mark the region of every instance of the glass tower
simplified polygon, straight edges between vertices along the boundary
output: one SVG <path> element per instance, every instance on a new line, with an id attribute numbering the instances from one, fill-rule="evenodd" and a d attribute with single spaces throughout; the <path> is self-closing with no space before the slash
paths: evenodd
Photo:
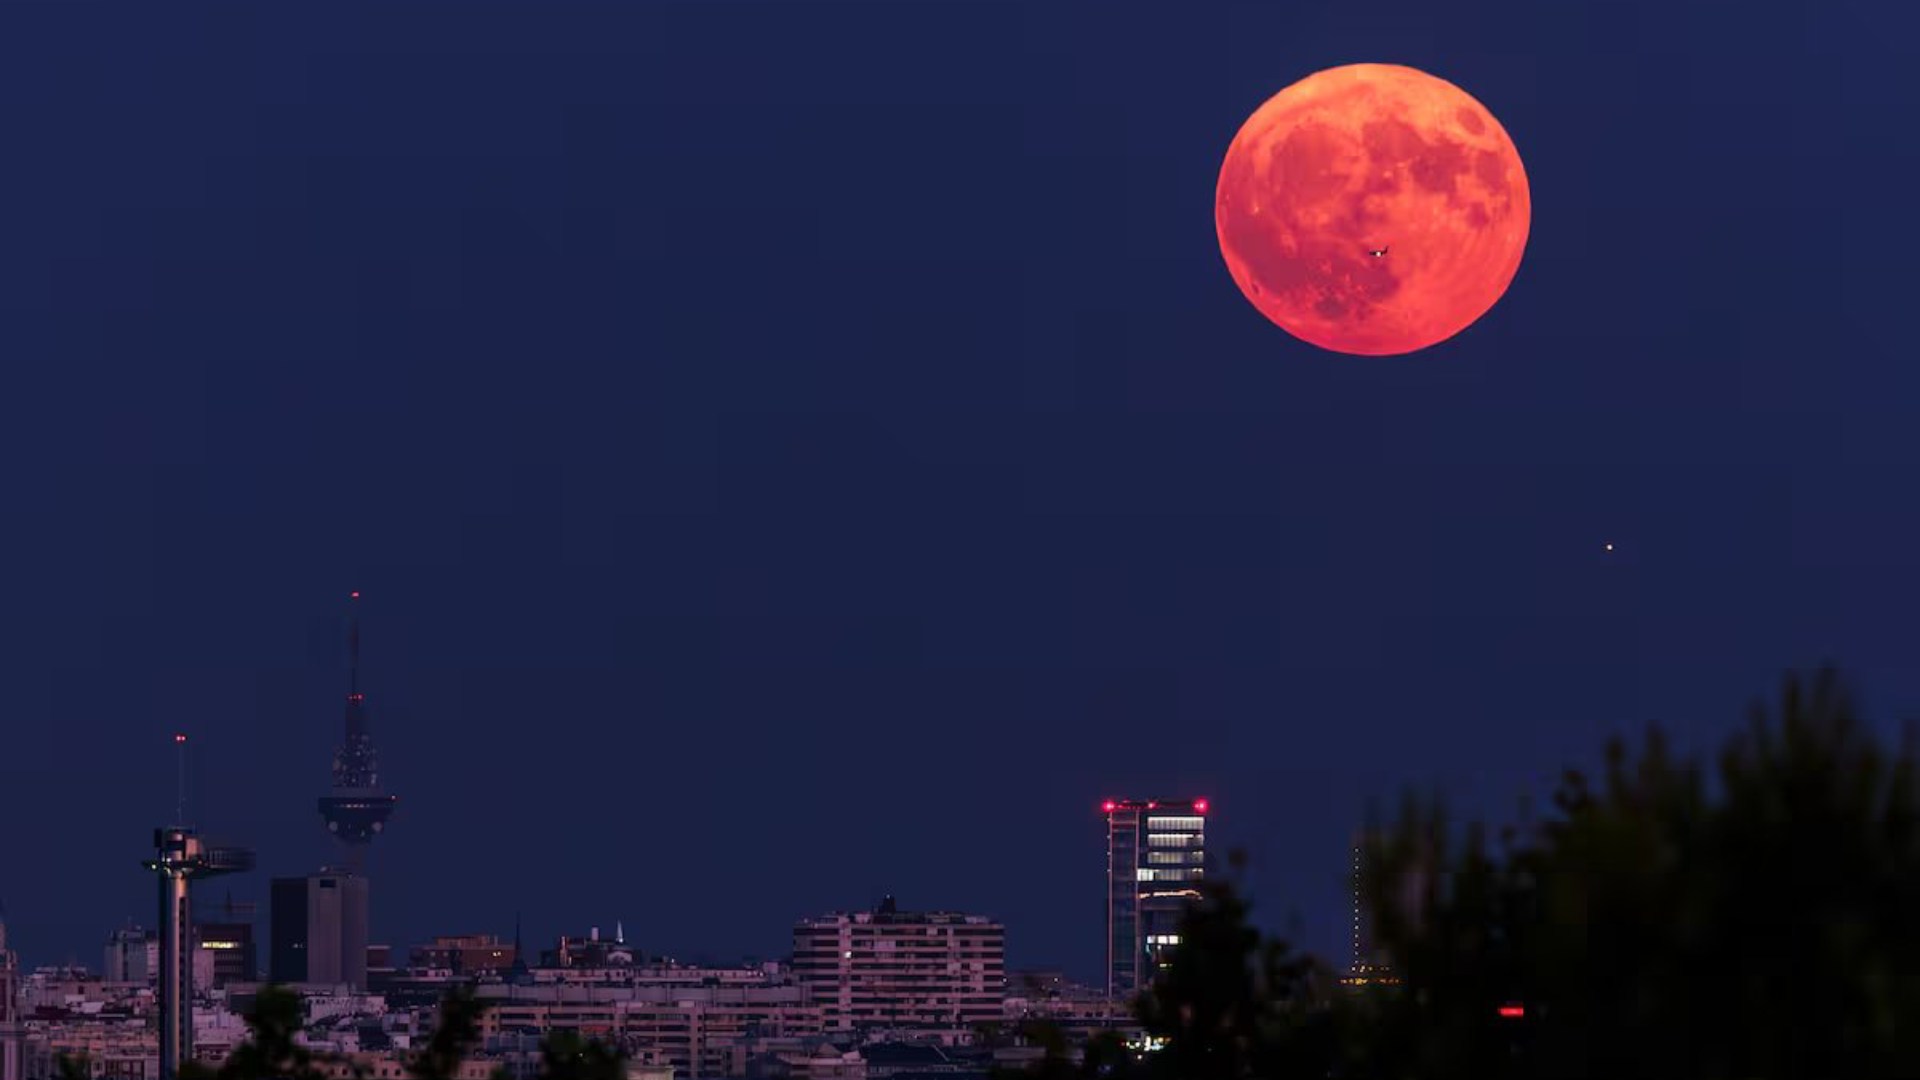
<path id="1" fill-rule="evenodd" d="M 1179 943 L 1181 923 L 1188 904 L 1197 897 L 1205 860 L 1205 825 L 1209 807 L 1206 799 L 1162 800 L 1110 800 L 1103 804 L 1108 830 L 1107 949 L 1107 995 L 1114 999 L 1128 999 L 1141 992 L 1166 965 L 1168 952 Z"/>

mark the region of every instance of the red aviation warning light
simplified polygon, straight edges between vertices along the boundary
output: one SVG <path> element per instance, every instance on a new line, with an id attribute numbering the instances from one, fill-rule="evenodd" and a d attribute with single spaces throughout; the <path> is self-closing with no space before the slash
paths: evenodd
<path id="1" fill-rule="evenodd" d="M 1102 808 L 1103 812 L 1108 813 L 1112 813 L 1116 811 L 1117 807 L 1117 803 L 1112 800 L 1108 800 L 1103 803 Z"/>
<path id="2" fill-rule="evenodd" d="M 1204 815 L 1209 812 L 1209 801 L 1204 798 L 1194 800 L 1193 807 L 1196 813 Z"/>
<path id="3" fill-rule="evenodd" d="M 1500 1006 L 1497 1011 L 1499 1016 L 1504 1019 L 1514 1019 L 1525 1018 L 1525 1009 L 1523 1005 L 1515 1003 Z"/>
<path id="4" fill-rule="evenodd" d="M 183 733 L 176 733 L 173 737 L 174 744 L 179 745 L 185 744 L 187 741 L 187 736 Z"/>

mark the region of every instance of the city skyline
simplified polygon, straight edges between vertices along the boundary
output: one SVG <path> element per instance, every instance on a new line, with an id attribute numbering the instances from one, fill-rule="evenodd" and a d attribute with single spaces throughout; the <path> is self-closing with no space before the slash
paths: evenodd
<path id="1" fill-rule="evenodd" d="M 349 592 L 344 638 L 347 648 L 345 714 L 342 738 L 331 759 L 331 788 L 317 803 L 328 834 L 344 861 L 295 877 L 275 875 L 265 882 L 266 916 L 236 923 L 231 886 L 223 908 L 224 924 L 198 918 L 172 931 L 171 939 L 158 920 L 153 931 L 164 942 L 197 936 L 201 923 L 244 928 L 268 944 L 259 975 L 273 982 L 336 984 L 365 989 L 368 946 L 410 946 L 414 941 L 395 941 L 373 928 L 366 870 L 369 847 L 384 831 L 398 800 L 384 789 L 361 679 L 361 591 Z M 1099 807 L 1107 822 L 1107 911 L 1102 933 L 1107 950 L 1103 977 L 1076 971 L 1092 985 L 1104 982 L 1109 996 L 1137 990 L 1138 982 L 1116 988 L 1114 907 L 1119 870 L 1113 823 L 1117 813 L 1133 814 L 1143 843 L 1124 870 L 1127 882 L 1134 881 L 1134 864 L 1145 867 L 1153 857 L 1146 852 L 1147 811 L 1163 804 L 1155 800 L 1107 800 Z M 187 733 L 176 731 L 168 737 L 177 762 L 175 828 L 198 843 L 199 826 L 191 824 Z M 1164 952 L 1169 941 L 1164 935 L 1178 924 L 1178 909 L 1144 899 L 1138 901 L 1139 923 L 1160 932 L 1141 941 L 1154 956 Z M 1166 800 L 1165 806 L 1204 816 L 1210 813 L 1209 799 Z M 1200 874 L 1194 870 L 1142 870 L 1143 875 Z M 251 871 L 252 850 L 235 848 L 234 857 L 244 856 Z M 728 960 L 755 957 L 747 950 L 728 954 Z M 673 951 L 671 945 L 653 945 L 655 956 Z M 890 910 L 894 895 L 885 892 L 879 904 Z M 1201 859 L 1205 846 L 1196 840 L 1191 855 Z M 197 950 L 175 965 L 184 972 Z M 515 937 L 521 933 L 521 915 L 515 912 Z M 250 912 L 259 906 L 250 900 L 242 906 Z"/>
<path id="2" fill-rule="evenodd" d="M 170 733 L 193 735 L 193 815 L 207 837 L 259 851 L 243 900 L 338 858 L 314 814 L 341 731 L 340 597 L 363 589 L 382 780 L 405 804 L 367 854 L 376 939 L 401 943 L 460 928 L 548 936 L 595 920 L 673 953 L 782 955 L 790 918 L 899 896 L 1001 919 L 1017 963 L 1094 974 L 1103 967 L 1100 800 L 1130 793 L 1205 793 L 1222 810 L 1211 850 L 1247 849 L 1256 918 L 1335 962 L 1351 951 L 1350 832 L 1408 787 L 1446 792 L 1461 816 L 1505 820 L 1614 735 L 1666 723 L 1683 746 L 1714 746 L 1784 669 L 1835 660 L 1890 726 L 1920 711 L 1907 625 L 1920 600 L 1920 439 L 1906 415 L 1920 388 L 1896 301 L 1920 211 L 1904 193 L 1911 12 L 1729 20 L 1711 5 L 1490 0 L 1467 11 L 1410 0 L 1349 5 L 793 3 L 487 7 L 459 19 L 405 5 L 249 8 L 243 15 L 6 5 L 0 80 L 16 102 L 0 184 L 0 334 L 8 360 L 9 617 L 0 626 L 8 715 L 0 772 L 19 851 L 4 893 L 13 947 L 31 964 L 97 956 L 103 934 L 153 906 L 135 860 L 176 801 Z M 1336 358 L 1293 340 L 1248 303 L 1223 260 L 1214 214 L 1226 150 L 1260 103 L 1311 73 L 1351 61 L 1405 64 L 1470 89 L 1523 158 L 1533 198 L 1525 259 L 1499 303 L 1455 338 L 1406 359 Z M 538 866 L 503 874 L 493 860 L 504 837 L 534 838 Z"/>
<path id="3" fill-rule="evenodd" d="M 996 1031 L 1040 1017 L 1083 1031 L 1125 1027 L 1125 1008 L 1051 973 L 1033 973 L 1010 985 L 1004 963 L 1004 928 L 989 917 L 952 912 L 908 910 L 889 898 L 874 910 L 809 915 L 792 923 L 793 962 L 695 968 L 644 956 L 625 941 L 618 922 L 610 937 L 564 938 L 530 967 L 521 948 L 481 934 L 444 936 L 410 950 L 401 968 L 383 947 L 367 950 L 375 981 L 361 989 L 327 978 L 287 987 L 304 1017 L 303 1045 L 333 1063 L 351 1062 L 374 1075 L 399 1075 L 418 1040 L 439 1018 L 446 994 L 463 985 L 485 1006 L 478 1020 L 480 1037 L 458 1075 L 468 1080 L 525 1075 L 541 1058 L 546 1034 L 586 1034 L 621 1046 L 642 1080 L 784 1075 L 794 1066 L 832 1062 L 834 1080 L 862 1080 L 870 1060 L 876 1070 L 919 1061 L 984 1074 L 1006 1049 Z M 128 928 L 110 942 L 103 977 L 54 967 L 35 970 L 20 979 L 21 1027 L 0 1026 L 0 1064 L 25 1063 L 24 1080 L 56 1078 L 60 1059 L 82 1053 L 100 1075 L 166 1080 L 172 1073 L 168 1040 L 151 1021 L 171 1014 L 169 977 L 154 935 Z M 207 1065 L 225 1060 L 248 1030 L 243 1018 L 256 1003 L 265 1008 L 265 986 L 254 982 L 195 997 L 193 1030 L 197 1059 Z M 202 948 L 192 958 L 210 981 L 224 951 Z M 7 982 L 4 926 L 0 924 L 0 986 Z"/>
<path id="4" fill-rule="evenodd" d="M 365 848 L 380 833 L 391 807 L 380 783 L 360 685 L 360 591 L 351 592 L 348 622 L 349 678 L 345 739 L 333 760 L 333 792 L 318 802 L 330 832 L 350 861 L 299 877 L 273 876 L 267 883 L 268 905 L 264 921 L 256 916 L 258 905 L 250 901 L 236 905 L 230 887 L 213 920 L 196 915 L 169 928 L 169 912 L 186 910 L 185 901 L 170 902 L 163 887 L 162 917 L 145 934 L 140 970 L 190 971 L 194 961 L 206 961 L 206 971 L 182 985 L 213 985 L 215 956 L 201 956 L 198 945 L 203 926 L 214 933 L 223 949 L 244 949 L 245 963 L 256 963 L 254 940 L 265 939 L 267 962 L 256 969 L 258 977 L 273 982 L 367 987 L 368 947 L 413 947 L 414 941 L 392 942 L 370 926 L 369 884 L 363 872 Z M 1116 903 L 1123 880 L 1130 897 L 1149 880 L 1199 881 L 1207 848 L 1197 834 L 1165 834 L 1168 829 L 1204 826 L 1211 800 L 1189 798 L 1172 800 L 1104 800 L 1099 809 L 1107 820 L 1107 910 L 1103 930 L 1107 946 L 1104 981 L 1108 997 L 1123 997 L 1138 990 L 1143 971 L 1117 959 Z M 1177 939 L 1164 936 L 1177 928 L 1180 908 L 1170 893 L 1156 892 L 1131 899 L 1126 919 L 1133 950 L 1158 957 Z M 188 822 L 186 733 L 171 735 L 178 763 L 178 809 L 171 832 L 155 831 L 156 843 L 170 836 L 175 845 L 203 843 Z M 132 960 L 120 959 L 121 974 L 116 975 L 116 943 L 140 928 L 131 918 L 125 928 L 109 932 L 108 960 L 101 972 L 110 980 L 133 977 Z M 216 849 L 222 875 L 253 870 L 254 853 L 250 849 Z M 1129 822 L 1124 864 L 1114 822 L 1123 815 Z M 221 977 L 248 980 L 244 967 L 234 972 L 235 956 L 216 954 L 229 970 Z M 895 900 L 889 892 L 878 904 L 881 922 L 893 915 Z M 1180 840 L 1179 852 L 1158 851 L 1162 840 Z M 184 943 L 185 952 L 170 965 L 165 954 Z M 1182 884 L 1177 895 L 1197 899 L 1193 884 Z M 615 919 L 615 940 L 624 942 L 623 920 Z M 344 837 L 338 823 L 343 817 L 355 824 Z M 1132 972 L 1125 984 L 1116 984 L 1116 970 Z M 513 936 L 518 943 L 523 928 L 516 912 Z M 729 960 L 752 959 L 752 952 L 737 952 Z M 847 908 L 824 918 L 845 920 Z M 1182 868 L 1158 867 L 1172 857 Z M 652 955 L 666 955 L 661 945 L 653 945 Z M 995 921 L 996 934 L 1005 935 L 1004 925 Z"/>

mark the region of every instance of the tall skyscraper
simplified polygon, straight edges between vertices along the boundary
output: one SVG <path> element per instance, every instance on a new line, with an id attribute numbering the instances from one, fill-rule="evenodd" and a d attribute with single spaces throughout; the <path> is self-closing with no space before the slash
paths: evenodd
<path id="1" fill-rule="evenodd" d="M 367 984 L 368 879 L 352 872 L 324 872 L 306 877 L 274 879 L 271 884 L 270 978 L 273 982 L 342 985 L 364 990 Z"/>
<path id="2" fill-rule="evenodd" d="M 1377 934 L 1375 900 L 1398 896 L 1397 913 L 1405 915 L 1417 912 L 1423 872 L 1417 867 L 1407 870 L 1395 889 L 1390 883 L 1372 879 L 1387 868 L 1369 862 L 1370 838 L 1364 833 L 1356 838 L 1352 852 L 1352 955 L 1346 976 L 1341 981 L 1347 986 L 1396 985 L 1399 981 L 1388 951 Z"/>
<path id="3" fill-rule="evenodd" d="M 1349 979 L 1357 980 L 1364 977 L 1373 959 L 1373 938 L 1371 917 L 1365 902 L 1365 881 L 1363 871 L 1364 847 L 1357 841 L 1353 848 L 1350 881 L 1352 896 L 1351 958 L 1349 968 Z"/>
<path id="4" fill-rule="evenodd" d="M 18 956 L 8 947 L 6 917 L 4 905 L 0 905 L 0 1080 L 23 1080 L 25 1073 L 25 1036 L 18 1012 Z"/>
<path id="5" fill-rule="evenodd" d="M 1108 800 L 1103 806 L 1108 828 L 1107 917 L 1107 995 L 1114 999 L 1130 998 L 1145 988 L 1165 965 L 1167 952 L 1179 943 L 1182 920 L 1189 904 L 1199 896 L 1198 888 L 1205 871 L 1205 826 L 1210 804 L 1206 799 Z"/>

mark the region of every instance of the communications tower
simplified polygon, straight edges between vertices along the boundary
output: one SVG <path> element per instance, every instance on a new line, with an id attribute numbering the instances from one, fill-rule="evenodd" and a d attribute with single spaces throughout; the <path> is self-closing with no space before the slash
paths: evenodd
<path id="1" fill-rule="evenodd" d="M 349 663 L 349 690 L 346 703 L 343 741 L 336 752 L 331 769 L 332 784 L 330 793 L 318 799 L 318 808 L 328 830 L 345 849 L 349 866 L 358 871 L 363 863 L 366 848 L 382 831 L 397 805 L 397 797 L 384 792 L 380 785 L 377 754 L 358 677 L 360 642 L 358 610 L 360 592 L 351 593 L 348 623 Z"/>
<path id="2" fill-rule="evenodd" d="M 254 855 L 246 848 L 210 846 L 185 822 L 185 734 L 174 736 L 181 778 L 178 818 L 176 824 L 154 830 L 155 856 L 142 865 L 157 874 L 160 934 L 160 966 L 157 983 L 160 1023 L 160 1080 L 176 1080 L 182 1063 L 192 1058 L 192 961 L 194 948 L 189 886 L 194 880 L 253 869 Z"/>

